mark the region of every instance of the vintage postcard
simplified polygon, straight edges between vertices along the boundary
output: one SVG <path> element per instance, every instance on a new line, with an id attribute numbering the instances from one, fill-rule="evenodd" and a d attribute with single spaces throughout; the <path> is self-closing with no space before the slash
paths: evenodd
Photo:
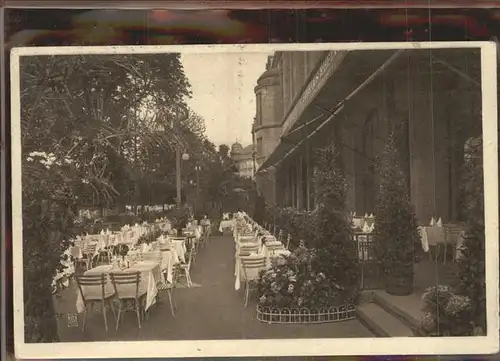
<path id="1" fill-rule="evenodd" d="M 13 49 L 11 57 L 12 97 L 12 170 L 15 344 L 17 358 L 199 357 L 234 356 L 485 354 L 499 351 L 497 95 L 497 48 L 490 42 L 431 43 L 297 44 L 181 46 L 38 47 Z"/>

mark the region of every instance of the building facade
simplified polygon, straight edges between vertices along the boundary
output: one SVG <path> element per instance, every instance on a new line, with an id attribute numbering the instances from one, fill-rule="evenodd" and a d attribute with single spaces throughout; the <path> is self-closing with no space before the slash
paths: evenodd
<path id="1" fill-rule="evenodd" d="M 237 167 L 239 175 L 246 178 L 253 178 L 255 170 L 254 157 L 254 146 L 250 145 L 244 148 L 240 143 L 236 142 L 231 147 L 230 155 Z"/>
<path id="2" fill-rule="evenodd" d="M 257 104 L 256 118 L 253 129 L 257 163 L 256 183 L 258 191 L 272 204 L 307 209 L 315 208 L 314 186 L 312 181 L 315 149 L 329 143 L 335 143 L 340 154 L 347 185 L 347 204 L 351 211 L 359 214 L 374 213 L 379 181 L 376 158 L 382 154 L 388 134 L 395 134 L 401 163 L 409 186 L 411 199 L 419 222 L 426 225 L 432 217 L 441 217 L 444 223 L 456 221 L 459 216 L 459 178 L 466 139 L 482 135 L 480 49 L 407 50 L 288 52 L 276 52 L 268 61 L 266 68 L 255 89 Z"/>

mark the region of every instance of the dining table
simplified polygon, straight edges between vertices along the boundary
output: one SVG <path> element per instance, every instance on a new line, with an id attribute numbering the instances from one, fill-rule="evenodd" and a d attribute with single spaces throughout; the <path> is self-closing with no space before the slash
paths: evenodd
<path id="1" fill-rule="evenodd" d="M 141 278 L 139 284 L 139 293 L 146 292 L 146 296 L 145 311 L 156 302 L 156 297 L 158 293 L 158 289 L 157 284 L 160 282 L 165 282 L 159 263 L 152 261 L 140 261 L 127 268 L 123 269 L 113 265 L 101 265 L 93 268 L 85 272 L 84 275 L 98 275 L 103 274 L 107 275 L 105 287 L 106 291 L 113 291 L 114 289 L 109 274 L 112 273 L 124 274 L 137 272 L 141 272 Z M 101 285 L 97 286 L 82 286 L 84 297 L 88 297 L 89 295 L 100 296 L 102 291 Z M 76 305 L 77 312 L 80 313 L 86 309 L 79 288 L 78 291 Z M 135 285 L 118 285 L 118 290 L 122 289 L 128 291 L 127 288 L 135 288 Z"/>

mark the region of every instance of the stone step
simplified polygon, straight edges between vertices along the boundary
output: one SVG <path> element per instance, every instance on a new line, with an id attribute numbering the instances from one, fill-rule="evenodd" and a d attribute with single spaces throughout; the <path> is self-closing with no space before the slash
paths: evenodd
<path id="1" fill-rule="evenodd" d="M 357 311 L 358 318 L 376 337 L 413 337 L 414 335 L 413 330 L 400 320 L 386 311 L 375 303 L 367 303 L 358 306 Z"/>
<path id="2" fill-rule="evenodd" d="M 418 336 L 427 336 L 421 333 L 420 326 L 420 320 L 423 315 L 421 310 L 422 304 L 419 297 L 414 295 L 404 296 L 392 296 L 383 291 L 379 290 L 373 292 L 372 297 L 372 302 L 402 322 L 413 331 L 414 334 Z"/>

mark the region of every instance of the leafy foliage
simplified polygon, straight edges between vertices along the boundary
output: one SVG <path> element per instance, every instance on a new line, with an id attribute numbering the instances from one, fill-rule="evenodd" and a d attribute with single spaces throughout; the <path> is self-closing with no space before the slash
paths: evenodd
<path id="1" fill-rule="evenodd" d="M 312 213 L 289 208 L 270 207 L 266 213 L 272 217 L 272 223 L 287 234 L 291 234 L 296 243 L 294 251 L 285 261 L 264 272 L 259 279 L 260 304 L 264 306 L 285 307 L 303 307 L 316 308 L 336 306 L 356 302 L 358 294 L 359 278 L 359 270 L 353 246 L 351 225 L 345 202 L 345 181 L 341 171 L 339 156 L 334 145 L 330 144 L 318 150 L 316 155 L 317 159 L 314 174 L 314 187 L 316 191 L 317 207 Z"/>
<path id="2" fill-rule="evenodd" d="M 423 332 L 430 336 L 466 336 L 472 334 L 472 328 L 467 316 L 470 312 L 472 306 L 470 298 L 457 294 L 457 292 L 448 286 L 439 285 L 428 288 L 422 297 L 424 304 L 423 312 L 425 312 L 420 325 Z"/>
<path id="3" fill-rule="evenodd" d="M 486 295 L 485 272 L 485 239 L 484 216 L 483 158 L 482 149 L 482 138 L 470 138 L 467 142 L 465 148 L 465 159 L 461 174 L 461 186 L 463 218 L 467 225 L 464 249 L 462 252 L 462 256 L 459 260 L 459 279 L 460 277 L 459 293 L 469 298 L 472 302 L 472 306 L 467 314 L 468 320 L 476 326 L 486 330 Z"/>
<path id="4" fill-rule="evenodd" d="M 352 251 L 353 247 L 351 224 L 345 201 L 346 184 L 341 169 L 339 153 L 333 143 L 318 150 L 316 154 L 317 158 L 314 174 L 314 187 L 316 191 L 317 207 L 314 214 L 316 235 L 312 247 L 316 249 L 316 256 L 313 261 L 312 266 L 317 273 L 322 272 L 329 284 L 328 291 L 330 299 L 338 299 L 343 303 L 351 302 L 356 299 L 359 285 L 359 270 L 355 255 Z"/>
<path id="5" fill-rule="evenodd" d="M 24 272 L 25 306 L 25 336 L 27 342 L 52 342 L 58 340 L 56 320 L 50 291 L 53 278 L 61 266 L 60 257 L 70 244 L 68 240 L 90 226 L 81 222 L 75 224 L 79 209 L 88 206 L 108 207 L 122 206 L 131 201 L 139 201 L 152 184 L 144 181 L 154 172 L 172 169 L 174 144 L 194 142 L 194 138 L 188 138 L 188 134 L 196 134 L 196 143 L 209 144 L 198 135 L 202 132 L 201 120 L 192 114 L 186 119 L 179 116 L 185 97 L 189 96 L 189 85 L 183 71 L 178 54 L 159 54 L 161 55 L 57 56 L 25 57 L 21 58 L 21 109 L 23 212 L 23 256 L 25 260 Z M 167 176 L 165 172 L 154 179 L 163 179 Z M 165 126 L 174 121 L 173 128 Z M 163 152 L 166 156 L 152 156 Z"/>
<path id="6" fill-rule="evenodd" d="M 167 214 L 168 219 L 172 222 L 172 227 L 175 229 L 180 229 L 185 228 L 189 220 L 191 213 L 191 211 L 189 207 L 185 205 L 181 205 L 174 208 Z"/>
<path id="7" fill-rule="evenodd" d="M 257 286 L 259 297 L 259 302 L 261 306 L 281 308 L 298 308 L 302 307 L 315 308 L 328 307 L 333 305 L 335 301 L 331 299 L 329 289 L 330 284 L 322 272 L 314 272 L 312 264 L 316 255 L 314 251 L 302 246 L 296 248 L 292 254 L 278 260 L 278 262 L 271 267 L 261 272 Z"/>
<path id="8" fill-rule="evenodd" d="M 315 227 L 315 211 L 310 211 L 300 210 L 290 207 L 280 207 L 276 206 L 267 209 L 266 213 L 268 216 L 267 223 L 276 225 L 276 232 L 282 232 L 286 240 L 290 234 L 290 248 L 292 249 L 298 246 L 302 240 L 307 247 L 314 247 Z"/>
<path id="9" fill-rule="evenodd" d="M 52 301 L 51 286 L 54 276 L 63 270 L 61 263 L 61 255 L 70 245 L 69 239 L 73 234 L 74 220 L 76 216 L 77 202 L 77 196 L 74 191 L 76 187 L 75 175 L 71 166 L 64 163 L 60 165 L 55 164 L 48 168 L 38 160 L 29 161 L 25 160 L 23 164 L 23 273 L 24 291 L 25 337 L 25 342 L 58 342 L 57 326 Z"/>
<path id="10" fill-rule="evenodd" d="M 388 285 L 399 284 L 406 284 L 406 287 L 413 287 L 413 275 L 414 253 L 419 241 L 419 237 L 416 219 L 409 197 L 409 192 L 404 174 L 401 168 L 398 155 L 394 141 L 394 136 L 390 135 L 387 141 L 385 149 L 379 161 L 380 186 L 376 208 L 376 220 L 374 230 L 374 252 L 380 264 Z"/>

